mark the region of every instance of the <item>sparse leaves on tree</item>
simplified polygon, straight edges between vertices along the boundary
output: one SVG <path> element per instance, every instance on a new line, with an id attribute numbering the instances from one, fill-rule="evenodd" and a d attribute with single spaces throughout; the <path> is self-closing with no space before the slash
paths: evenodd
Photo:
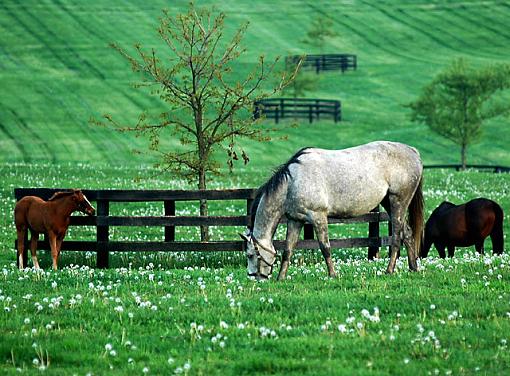
<path id="1" fill-rule="evenodd" d="M 109 115 L 104 115 L 105 121 L 122 131 L 132 131 L 148 137 L 150 141 L 150 149 L 161 155 L 160 169 L 177 174 L 197 183 L 199 190 L 207 189 L 207 174 L 218 174 L 222 164 L 216 158 L 219 152 L 224 151 L 229 169 L 240 156 L 244 163 L 250 161 L 246 151 L 239 147 L 237 142 L 240 137 L 260 141 L 271 139 L 263 128 L 255 126 L 256 122 L 252 117 L 252 107 L 255 100 L 270 96 L 281 90 L 292 81 L 294 74 L 284 74 L 274 81 L 274 73 L 278 58 L 268 63 L 264 56 L 260 56 L 252 71 L 243 78 L 234 72 L 236 61 L 246 50 L 240 45 L 249 23 L 240 26 L 230 39 L 225 42 L 225 13 L 214 14 L 211 10 L 197 7 L 191 2 L 187 12 L 173 15 L 170 11 L 163 11 L 158 30 L 165 51 L 143 48 L 141 44 L 136 44 L 133 53 L 116 44 L 111 44 L 131 65 L 133 71 L 139 73 L 144 80 L 136 86 L 150 88 L 151 94 L 158 96 L 168 108 L 159 114 L 142 113 L 134 125 L 120 124 Z M 178 151 L 163 149 L 162 137 L 178 138 L 181 146 Z M 207 204 L 201 202 L 201 215 L 207 215 Z"/>

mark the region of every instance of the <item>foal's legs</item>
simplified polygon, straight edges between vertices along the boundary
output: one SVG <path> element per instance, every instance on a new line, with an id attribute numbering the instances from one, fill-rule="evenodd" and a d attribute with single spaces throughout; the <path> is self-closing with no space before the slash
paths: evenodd
<path id="1" fill-rule="evenodd" d="M 30 247 L 33 264 L 36 269 L 40 269 L 39 265 L 36 252 L 37 248 L 37 244 L 39 237 L 39 233 L 32 231 L 31 232 L 31 236 Z"/>
<path id="2" fill-rule="evenodd" d="M 57 237 L 55 233 L 51 232 L 48 233 L 49 242 L 51 250 L 51 254 L 53 263 L 53 269 L 56 270 L 58 269 L 58 260 L 59 250 L 57 244 Z"/>
<path id="3" fill-rule="evenodd" d="M 336 277 L 336 273 L 334 269 L 333 263 L 331 259 L 330 244 L 328 234 L 328 221 L 326 215 L 322 215 L 314 217 L 314 222 L 313 224 L 316 235 L 319 242 L 319 245 L 327 266 L 328 270 L 328 275 L 333 278 Z"/>
<path id="4" fill-rule="evenodd" d="M 300 232 L 303 226 L 303 222 L 296 221 L 289 219 L 287 225 L 286 248 L 283 254 L 281 268 L 278 276 L 278 280 L 282 280 L 285 279 L 290 261 L 293 251 L 298 241 Z"/>
<path id="5" fill-rule="evenodd" d="M 27 230 L 27 228 L 23 226 L 17 226 L 17 251 L 18 265 L 19 269 L 23 269 L 26 265 L 24 265 L 23 261 L 23 257 L 25 250 L 25 237 Z"/>

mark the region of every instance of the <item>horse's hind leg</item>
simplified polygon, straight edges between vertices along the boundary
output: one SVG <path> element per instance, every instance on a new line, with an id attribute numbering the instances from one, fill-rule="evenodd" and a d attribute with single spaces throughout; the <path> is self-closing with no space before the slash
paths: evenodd
<path id="1" fill-rule="evenodd" d="M 330 245 L 328 233 L 328 223 L 326 215 L 322 216 L 318 217 L 314 217 L 313 225 L 319 244 L 321 251 L 326 263 L 328 270 L 328 275 L 333 278 L 336 277 L 336 272 L 335 272 L 333 263 L 331 258 Z"/>
<path id="2" fill-rule="evenodd" d="M 25 240 L 27 232 L 27 228 L 23 226 L 17 226 L 17 261 L 19 269 L 25 269 L 23 268 L 27 266 L 24 264 L 25 244 Z"/>
<path id="3" fill-rule="evenodd" d="M 303 223 L 289 219 L 287 225 L 286 248 L 283 254 L 282 258 L 282 262 L 277 280 L 281 280 L 285 279 L 290 261 L 293 251 L 298 241 L 301 230 Z"/>
<path id="4" fill-rule="evenodd" d="M 497 254 L 500 255 L 503 253 L 504 247 L 503 225 L 503 220 L 499 221 L 496 221 L 496 222 L 490 235 L 492 243 L 493 249 L 493 254 Z"/>
<path id="5" fill-rule="evenodd" d="M 477 252 L 481 255 L 484 255 L 485 251 L 484 250 L 484 239 L 482 239 L 482 240 L 475 243 L 475 248 Z"/>
<path id="6" fill-rule="evenodd" d="M 39 237 L 39 233 L 37 233 L 33 231 L 31 231 L 31 236 L 30 247 L 33 264 L 36 269 L 40 269 L 37 257 L 37 245 Z"/>

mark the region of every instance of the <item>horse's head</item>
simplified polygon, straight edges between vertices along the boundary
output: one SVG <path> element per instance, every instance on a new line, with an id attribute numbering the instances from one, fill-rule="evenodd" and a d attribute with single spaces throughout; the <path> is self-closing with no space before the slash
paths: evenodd
<path id="1" fill-rule="evenodd" d="M 78 210 L 83 213 L 91 216 L 95 214 L 95 209 L 90 203 L 86 197 L 82 192 L 82 191 L 78 189 L 79 190 L 73 190 L 73 195 L 72 200 L 76 203 L 77 207 Z"/>
<path id="2" fill-rule="evenodd" d="M 247 243 L 246 251 L 247 259 L 247 268 L 248 276 L 254 277 L 258 280 L 264 279 L 268 279 L 272 273 L 272 269 L 276 259 L 276 252 L 271 244 L 270 247 L 263 245 L 255 238 L 250 230 L 248 230 L 243 234 L 239 234 L 243 240 Z"/>

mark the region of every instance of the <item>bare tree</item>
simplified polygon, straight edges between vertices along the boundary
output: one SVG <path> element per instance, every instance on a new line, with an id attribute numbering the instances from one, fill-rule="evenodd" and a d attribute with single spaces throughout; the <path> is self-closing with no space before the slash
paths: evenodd
<path id="1" fill-rule="evenodd" d="M 209 174 L 219 174 L 221 165 L 217 159 L 219 150 L 226 152 L 226 163 L 231 170 L 239 156 L 247 163 L 249 158 L 246 152 L 238 146 L 237 140 L 242 137 L 260 141 L 270 140 L 269 130 L 257 127 L 252 115 L 253 102 L 278 92 L 291 82 L 296 73 L 282 74 L 275 78 L 278 58 L 268 64 L 264 56 L 260 56 L 254 69 L 242 78 L 235 64 L 246 49 L 241 47 L 241 42 L 248 27 L 247 23 L 239 27 L 231 39 L 225 42 L 225 13 L 216 14 L 210 9 L 196 7 L 191 2 L 187 12 L 173 15 L 167 10 L 163 11 L 158 30 L 159 36 L 164 43 L 165 51 L 162 55 L 154 49 L 147 50 L 137 43 L 133 54 L 116 44 L 111 44 L 131 65 L 133 71 L 142 75 L 143 82 L 136 86 L 151 88 L 151 93 L 164 100 L 167 110 L 155 116 L 145 112 L 140 115 L 135 125 L 120 124 L 109 115 L 104 115 L 107 122 L 122 131 L 132 131 L 150 137 L 150 150 L 160 153 L 161 161 L 158 165 L 163 171 L 175 173 L 191 182 L 195 182 L 200 190 L 206 190 Z M 163 150 L 162 137 L 173 137 L 178 139 L 182 147 L 178 150 Z M 208 215 L 207 201 L 203 199 L 200 203 L 200 216 Z M 201 240 L 208 240 L 208 228 L 201 227 Z"/>

